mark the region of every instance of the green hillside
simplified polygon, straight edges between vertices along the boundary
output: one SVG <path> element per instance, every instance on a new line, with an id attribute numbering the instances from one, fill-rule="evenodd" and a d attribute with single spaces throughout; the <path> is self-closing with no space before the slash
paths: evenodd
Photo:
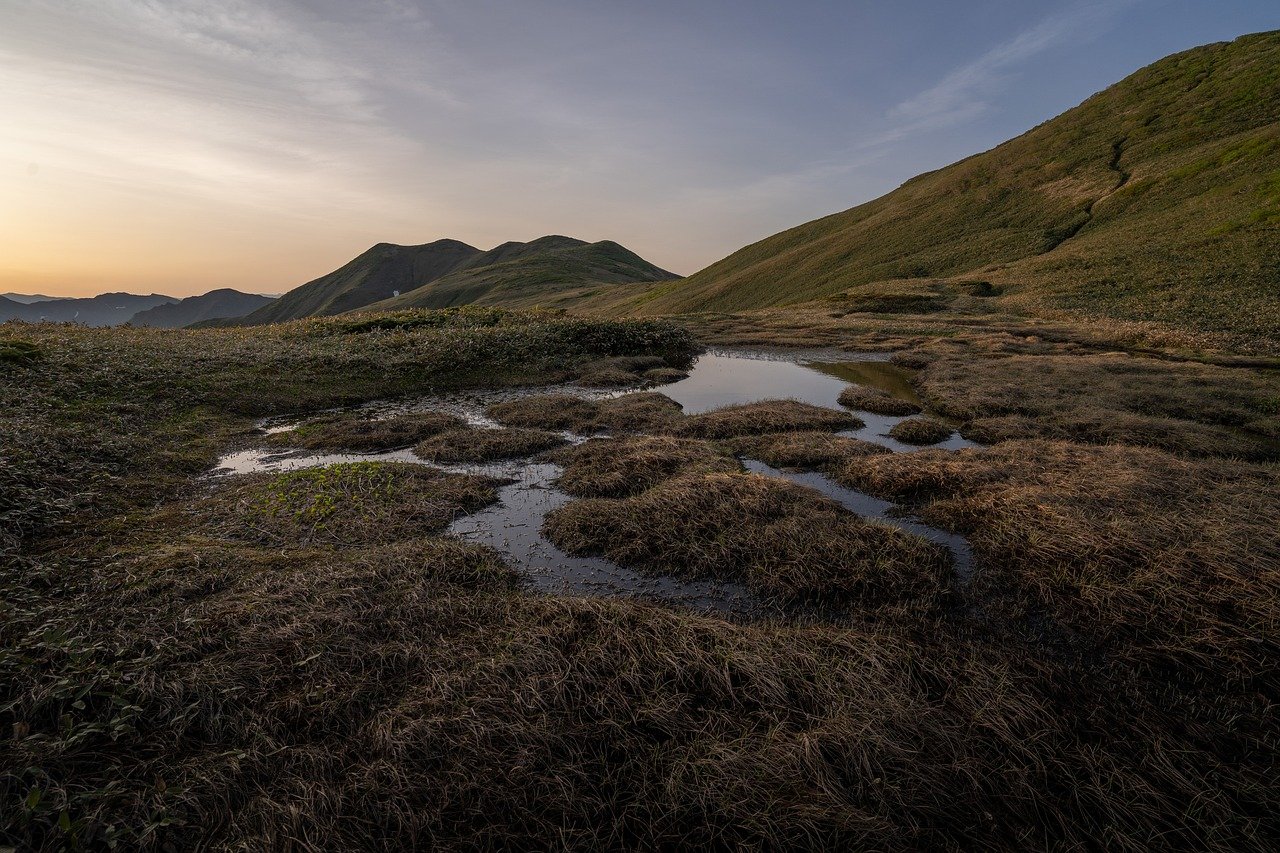
<path id="1" fill-rule="evenodd" d="M 901 279 L 989 282 L 980 289 L 1006 303 L 1039 311 L 1061 309 L 1126 319 L 1156 320 L 1189 329 L 1267 336 L 1280 333 L 1280 31 L 1201 47 L 1165 58 L 1016 139 L 937 171 L 920 175 L 880 199 L 800 226 L 752 244 L 687 279 L 650 289 L 625 307 L 631 312 L 654 313 L 749 309 L 807 301 L 877 282 Z"/>
<path id="2" fill-rule="evenodd" d="M 610 290 L 621 285 L 675 279 L 675 275 L 652 264 L 613 241 L 591 243 L 554 235 L 526 243 L 508 243 L 476 257 L 458 269 L 414 290 L 366 306 L 363 310 L 376 311 L 412 308 L 441 308 L 467 304 L 498 305 L 511 308 L 532 307 L 569 307 L 584 299 L 608 298 Z"/>
<path id="3" fill-rule="evenodd" d="M 245 316 L 230 322 L 240 326 L 279 322 L 313 316 L 324 316 L 342 313 L 391 296 L 394 292 L 411 290 L 454 270 L 481 252 L 476 248 L 455 240 L 445 239 L 422 245 L 406 246 L 384 243 L 376 245 L 335 271 L 291 290 L 275 301 Z"/>

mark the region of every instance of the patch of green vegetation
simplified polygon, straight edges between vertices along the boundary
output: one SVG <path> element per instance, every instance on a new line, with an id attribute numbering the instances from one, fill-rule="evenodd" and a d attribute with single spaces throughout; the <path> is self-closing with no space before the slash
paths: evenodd
<path id="1" fill-rule="evenodd" d="M 648 314 L 749 310 L 832 297 L 856 311 L 934 311 L 945 298 L 936 288 L 938 279 L 983 280 L 1000 293 L 994 301 L 1043 315 L 1065 310 L 1083 316 L 1158 322 L 1188 332 L 1237 335 L 1262 348 L 1280 338 L 1280 305 L 1274 285 L 1280 250 L 1275 234 L 1280 208 L 1268 186 L 1280 165 L 1280 102 L 1273 96 L 1280 84 L 1280 33 L 1269 31 L 1176 54 L 1143 69 L 1065 113 L 992 150 L 917 177 L 882 198 L 787 230 L 744 248 L 684 280 L 659 285 L 622 308 Z"/>
<path id="2" fill-rule="evenodd" d="M 0 363 L 11 364 L 28 364 L 42 358 L 43 354 L 39 347 L 32 342 L 18 339 L 0 340 Z"/>

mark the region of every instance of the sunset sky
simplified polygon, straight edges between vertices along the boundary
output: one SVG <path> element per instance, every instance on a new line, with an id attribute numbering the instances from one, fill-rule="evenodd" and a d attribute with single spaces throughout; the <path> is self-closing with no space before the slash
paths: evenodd
<path id="1" fill-rule="evenodd" d="M 0 290 L 79 296 L 110 290 L 188 295 L 223 286 L 278 293 L 329 271 L 376 242 L 419 243 L 450 236 L 482 247 L 554 233 L 618 241 L 659 265 L 687 274 L 766 234 L 873 198 L 916 174 L 990 147 L 1060 112 L 1151 61 L 1177 50 L 1280 26 L 1277 0 L 1007 0 L 863 2 L 665 2 L 414 0 L 0 0 Z"/>

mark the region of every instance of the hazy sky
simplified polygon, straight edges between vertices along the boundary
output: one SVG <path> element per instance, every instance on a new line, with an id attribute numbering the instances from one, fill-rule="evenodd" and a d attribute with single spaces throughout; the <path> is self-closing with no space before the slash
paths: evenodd
<path id="1" fill-rule="evenodd" d="M 76 296 L 113 289 L 186 295 L 221 286 L 277 293 L 329 271 L 376 242 L 419 243 L 448 236 L 482 247 L 554 233 L 618 241 L 674 272 L 689 273 L 767 234 L 875 197 L 914 175 L 992 146 L 1060 112 L 1151 61 L 1177 50 L 1280 26 L 1280 0 L 870 0 L 761 2 L 744 0 L 94 0 L 0 0 L 0 289 Z"/>

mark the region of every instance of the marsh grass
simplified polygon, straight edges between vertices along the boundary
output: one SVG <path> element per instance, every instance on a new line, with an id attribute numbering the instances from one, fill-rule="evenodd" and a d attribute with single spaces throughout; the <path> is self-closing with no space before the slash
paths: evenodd
<path id="1" fill-rule="evenodd" d="M 1271 403 L 1280 387 L 1280 378 L 1257 371 L 1116 355 L 1020 355 L 977 361 L 954 357 L 939 359 L 918 376 L 919 389 L 941 414 L 968 422 L 961 432 L 983 443 L 1030 438 L 1066 439 L 1093 444 L 1119 443 L 1158 448 L 1194 456 L 1231 456 L 1258 459 L 1276 458 L 1280 450 L 1266 433 L 1275 414 Z"/>
<path id="2" fill-rule="evenodd" d="M 277 446 L 294 447 L 331 452 L 366 452 L 387 451 L 409 447 L 427 438 L 449 430 L 465 428 L 466 422 L 457 416 L 441 412 L 417 412 L 382 418 L 371 416 L 368 412 L 354 411 L 340 413 L 306 421 L 292 429 L 266 436 L 266 443 Z"/>
<path id="3" fill-rule="evenodd" d="M 549 514 L 543 527 L 547 537 L 570 554 L 604 556 L 619 564 L 661 574 L 732 579 L 743 582 L 762 595 L 783 600 L 865 604 L 918 600 L 925 612 L 936 606 L 945 590 L 950 560 L 945 549 L 891 527 L 864 521 L 823 496 L 793 484 L 754 475 L 725 473 L 694 474 L 668 479 L 634 497 L 619 500 L 587 499 L 573 502 Z"/>
<path id="4" fill-rule="evenodd" d="M 446 474 L 412 463 L 359 462 L 300 469 L 278 474 L 246 475 L 235 479 L 193 510 L 203 525 L 214 524 L 224 537 L 266 545 L 361 544 L 417 537 L 442 530 L 458 516 L 474 512 L 498 499 L 494 479 Z"/>
<path id="5" fill-rule="evenodd" d="M 624 497 L 637 494 L 678 474 L 693 472 L 736 471 L 741 467 L 736 461 L 707 442 L 664 436 L 629 436 L 619 438 L 593 439 L 576 446 L 554 451 L 548 457 L 565 468 L 556 483 L 560 489 L 576 497 Z"/>
<path id="6" fill-rule="evenodd" d="M 562 393 L 529 396 L 492 405 L 485 411 L 488 416 L 503 424 L 519 427 L 566 430 L 582 434 L 609 432 L 621 433 L 664 430 L 682 417 L 681 406 L 669 397 L 655 392 L 638 392 L 601 400 L 589 400 Z"/>
<path id="7" fill-rule="evenodd" d="M 953 434 L 954 430 L 946 424 L 930 418 L 918 417 L 912 417 L 898 422 L 891 427 L 888 434 L 892 437 L 905 443 L 916 445 L 929 445 L 938 443 L 947 439 Z"/>
<path id="8" fill-rule="evenodd" d="M 756 459 L 778 468 L 823 469 L 831 465 L 856 457 L 889 453 L 888 447 L 859 439 L 822 432 L 805 432 L 801 431 L 737 437 L 726 441 L 725 445 L 736 455 Z"/>
<path id="9" fill-rule="evenodd" d="M 852 409 L 890 416 L 904 416 L 917 414 L 921 411 L 920 407 L 909 401 L 894 397 L 882 390 L 862 385 L 850 385 L 839 394 L 839 404 Z"/>
<path id="10" fill-rule="evenodd" d="M 445 464 L 476 463 L 526 457 L 563 445 L 568 441 L 562 434 L 543 430 L 518 428 L 482 429 L 468 428 L 440 433 L 417 444 L 414 448 L 414 454 L 427 461 Z"/>
<path id="11" fill-rule="evenodd" d="M 1009 594 L 1019 613 L 1047 613 L 1101 652 L 1199 681 L 1263 691 L 1276 700 L 1275 685 L 1265 686 L 1266 673 L 1280 657 L 1280 527 L 1275 522 L 1280 486 L 1274 467 L 1222 460 L 1189 460 L 1156 450 L 1118 446 L 1090 447 L 1061 442 L 1015 441 L 979 451 L 933 451 L 851 460 L 834 471 L 840 482 L 875 494 L 913 501 L 929 523 L 966 533 L 982 568 L 976 593 Z"/>
<path id="12" fill-rule="evenodd" d="M 858 428 L 864 425 L 862 421 L 851 414 L 794 400 L 771 400 L 759 402 L 729 406 L 686 417 L 672 428 L 678 435 L 714 439 L 722 439 L 745 435 L 799 431 L 827 430 L 834 431 Z"/>

